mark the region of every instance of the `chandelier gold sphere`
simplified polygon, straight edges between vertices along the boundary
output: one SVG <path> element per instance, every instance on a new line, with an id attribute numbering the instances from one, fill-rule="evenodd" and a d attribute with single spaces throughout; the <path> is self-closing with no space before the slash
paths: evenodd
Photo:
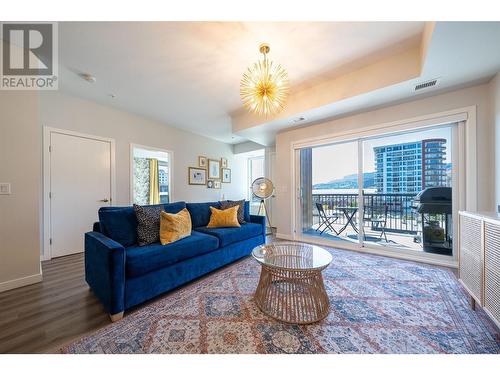
<path id="1" fill-rule="evenodd" d="M 259 51 L 264 55 L 263 60 L 257 62 L 248 68 L 244 74 L 240 83 L 240 96 L 246 108 L 250 111 L 254 112 L 259 115 L 267 116 L 278 113 L 283 110 L 288 93 L 289 88 L 288 83 L 288 75 L 286 71 L 282 66 L 267 59 L 267 54 L 270 50 L 269 44 L 261 44 Z"/>

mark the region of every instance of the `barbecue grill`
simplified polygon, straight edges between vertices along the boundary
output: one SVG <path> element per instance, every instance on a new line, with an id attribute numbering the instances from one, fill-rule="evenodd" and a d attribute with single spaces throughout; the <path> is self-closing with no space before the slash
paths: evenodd
<path id="1" fill-rule="evenodd" d="M 452 189 L 449 187 L 429 187 L 418 193 L 413 202 L 412 208 L 421 215 L 422 229 L 422 236 L 415 236 L 415 242 L 420 242 L 420 237 L 422 242 L 424 251 L 429 252 L 451 255 L 452 251 L 451 223 L 452 207 Z"/>

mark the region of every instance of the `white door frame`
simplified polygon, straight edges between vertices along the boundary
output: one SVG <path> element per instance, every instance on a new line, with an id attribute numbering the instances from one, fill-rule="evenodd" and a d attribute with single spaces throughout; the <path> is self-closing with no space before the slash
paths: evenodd
<path id="1" fill-rule="evenodd" d="M 290 204 L 292 208 L 292 240 L 314 242 L 323 245 L 332 246 L 332 242 L 324 239 L 302 236 L 301 229 L 300 200 L 300 173 L 298 159 L 301 148 L 358 140 L 360 138 L 404 131 L 418 128 L 423 129 L 456 122 L 458 129 L 455 133 L 458 139 L 451 141 L 460 149 L 453 151 L 453 162 L 457 162 L 458 178 L 455 182 L 453 198 L 457 198 L 454 203 L 457 212 L 461 210 L 475 211 L 477 207 L 477 169 L 476 138 L 476 105 L 449 111 L 421 116 L 405 120 L 365 127 L 355 130 L 333 133 L 319 137 L 311 138 L 291 143 L 290 148 L 292 175 L 292 191 Z M 457 241 L 454 241 L 453 257 L 447 259 L 435 254 L 425 254 L 405 252 L 401 251 L 397 252 L 389 249 L 371 247 L 351 244 L 335 243 L 336 247 L 394 257 L 413 260 L 451 267 L 458 267 L 458 254 Z M 457 219 L 454 215 L 454 234 L 456 227 Z"/>
<path id="2" fill-rule="evenodd" d="M 274 150 L 272 151 L 266 148 L 264 158 L 265 171 L 264 175 L 274 184 L 276 183 L 275 179 L 275 175 L 276 151 Z M 267 207 L 269 219 L 271 222 L 268 226 L 274 225 L 273 229 L 276 228 L 275 223 L 275 219 L 273 216 L 273 203 L 275 206 L 276 194 L 275 190 L 272 195 L 268 201 Z"/>
<path id="3" fill-rule="evenodd" d="M 42 155 L 43 165 L 42 169 L 43 177 L 43 189 L 42 193 L 43 197 L 43 215 L 42 228 L 43 238 L 41 260 L 51 260 L 51 247 L 50 243 L 51 233 L 51 224 L 50 199 L 49 195 L 51 186 L 50 185 L 51 177 L 50 148 L 51 134 L 55 133 L 106 142 L 110 143 L 110 158 L 111 174 L 110 178 L 111 192 L 110 202 L 112 203 L 115 199 L 116 195 L 116 182 L 115 159 L 115 139 L 91 135 L 73 131 L 47 126 L 43 126 L 43 157 Z"/>
<path id="4" fill-rule="evenodd" d="M 151 151 L 155 151 L 167 153 L 169 156 L 169 201 L 170 203 L 174 202 L 173 174 L 174 174 L 173 168 L 174 162 L 174 151 L 170 150 L 138 144 L 130 143 L 129 154 L 129 199 L 130 205 L 134 204 L 133 198 L 134 186 L 134 179 L 133 172 L 134 174 L 133 162 L 134 148 L 139 148 Z"/>

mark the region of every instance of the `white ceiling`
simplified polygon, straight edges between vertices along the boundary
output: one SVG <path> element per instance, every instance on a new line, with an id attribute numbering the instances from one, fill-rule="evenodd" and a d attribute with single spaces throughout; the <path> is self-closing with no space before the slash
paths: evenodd
<path id="1" fill-rule="evenodd" d="M 259 59 L 258 47 L 263 41 L 271 44 L 270 58 L 284 65 L 288 72 L 292 86 L 299 88 L 316 84 L 318 80 L 344 73 L 419 42 L 424 26 L 424 22 L 334 22 L 330 23 L 312 22 L 291 23 L 279 22 L 264 23 L 200 22 L 65 22 L 59 24 L 60 90 L 154 119 L 167 124 L 226 142 L 235 143 L 245 141 L 244 137 L 233 134 L 231 115 L 241 107 L 239 95 L 239 81 L 247 66 Z M 79 77 L 79 73 L 91 73 L 98 81 L 92 85 Z"/>
<path id="2" fill-rule="evenodd" d="M 314 107 L 291 116 L 286 116 L 268 121 L 261 121 L 255 120 L 251 126 L 237 133 L 241 136 L 264 145 L 270 145 L 274 143 L 276 134 L 282 130 L 317 122 L 387 105 L 398 102 L 414 100 L 423 96 L 428 96 L 458 88 L 487 81 L 496 73 L 500 71 L 500 22 L 437 22 L 435 26 L 418 76 L 402 80 L 394 84 L 332 102 L 326 105 Z M 423 82 L 439 77 L 439 83 L 436 87 L 420 92 L 415 92 L 414 88 L 417 83 Z M 297 124 L 292 121 L 300 115 L 307 120 Z M 250 117 L 247 112 L 242 112 L 240 116 Z M 335 89 L 333 80 L 331 90 Z"/>
<path id="3" fill-rule="evenodd" d="M 413 98 L 415 83 L 440 77 L 440 85 L 434 89 L 440 91 L 485 80 L 500 70 L 500 22 L 438 22 L 433 29 L 421 22 L 293 22 L 247 23 L 233 22 L 67 22 L 59 24 L 60 89 L 65 92 L 119 108 L 186 130 L 229 143 L 237 143 L 249 140 L 266 145 L 274 143 L 276 132 L 298 125 L 292 120 L 300 115 L 307 118 L 301 125 Z M 295 108 L 291 100 L 287 110 L 275 119 L 253 118 L 243 131 L 236 126 L 240 117 L 250 116 L 242 108 L 239 96 L 239 81 L 247 66 L 259 59 L 258 47 L 263 41 L 271 44 L 270 58 L 284 65 L 288 72 L 292 86 L 291 95 L 298 95 L 307 108 Z M 383 63 L 406 51 L 416 51 L 414 60 L 420 60 L 420 49 L 426 51 L 414 74 L 411 68 L 396 81 L 372 87 L 364 92 L 349 92 L 346 88 L 337 98 L 318 105 L 316 87 L 339 89 L 335 83 L 342 81 L 347 88 L 360 85 L 345 79 L 368 67 Z M 80 77 L 79 73 L 91 73 L 98 81 L 92 85 Z M 424 34 L 424 29 L 433 31 L 428 39 Z M 396 69 L 405 70 L 404 63 Z"/>

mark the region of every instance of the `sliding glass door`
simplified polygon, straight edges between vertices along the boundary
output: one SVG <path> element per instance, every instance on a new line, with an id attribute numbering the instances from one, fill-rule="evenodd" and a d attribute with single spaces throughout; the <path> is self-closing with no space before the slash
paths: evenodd
<path id="1" fill-rule="evenodd" d="M 363 141 L 363 177 L 370 182 L 371 192 L 364 192 L 364 223 L 365 233 L 364 240 L 366 245 L 386 246 L 439 254 L 452 255 L 451 231 L 452 195 L 452 126 L 438 128 L 403 134 L 371 138 Z M 416 197 L 419 193 L 421 198 Z"/>
<path id="2" fill-rule="evenodd" d="M 305 235 L 328 239 L 336 242 L 359 243 L 359 205 L 358 170 L 359 158 L 357 141 L 353 141 L 310 148 L 300 149 L 300 175 L 302 216 L 302 230 Z"/>
<path id="3" fill-rule="evenodd" d="M 303 148 L 298 151 L 300 213 L 299 217 L 300 233 L 304 239 L 314 239 L 348 247 L 364 247 L 383 248 L 401 252 L 417 252 L 452 256 L 453 209 L 452 188 L 455 182 L 457 172 L 453 162 L 454 130 L 456 123 L 442 126 L 387 135 L 371 136 L 332 144 Z"/>

